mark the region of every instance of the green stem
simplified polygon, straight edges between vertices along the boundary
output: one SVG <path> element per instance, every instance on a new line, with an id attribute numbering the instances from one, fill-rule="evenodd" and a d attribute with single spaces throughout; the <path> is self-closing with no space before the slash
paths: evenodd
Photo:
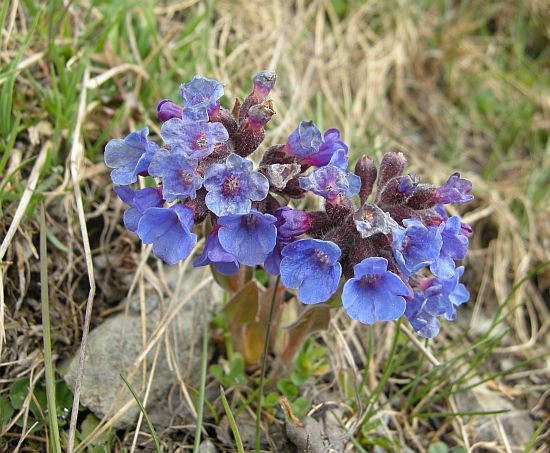
<path id="1" fill-rule="evenodd" d="M 280 280 L 280 275 L 278 275 L 274 285 L 272 297 L 269 310 L 268 318 L 263 351 L 261 371 L 258 396 L 256 415 L 255 445 L 256 453 L 259 453 L 260 449 L 261 431 L 261 412 L 263 400 L 263 392 L 265 380 L 265 376 L 267 364 L 267 360 L 270 336 L 271 327 L 274 308 L 278 287 Z"/>
<path id="2" fill-rule="evenodd" d="M 40 275 L 41 291 L 42 321 L 44 352 L 45 370 L 48 416 L 48 421 L 52 443 L 52 452 L 61 453 L 61 448 L 56 406 L 55 389 L 55 380 L 51 344 L 51 329 L 49 311 L 49 307 L 47 255 L 47 243 L 44 205 L 42 205 L 40 211 Z"/>
<path id="3" fill-rule="evenodd" d="M 193 452 L 198 453 L 201 439 L 201 434 L 203 415 L 204 410 L 205 392 L 208 356 L 208 320 L 205 312 L 204 317 L 204 327 L 201 358 L 201 374 L 200 381 L 199 398 L 197 412 L 196 425 L 195 438 Z"/>

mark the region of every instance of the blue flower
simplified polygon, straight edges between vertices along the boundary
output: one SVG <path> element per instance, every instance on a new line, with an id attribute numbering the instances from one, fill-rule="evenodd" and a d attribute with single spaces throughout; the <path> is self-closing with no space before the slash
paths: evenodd
<path id="1" fill-rule="evenodd" d="M 201 159 L 208 156 L 213 152 L 215 145 L 226 142 L 229 138 L 228 133 L 224 126 L 218 122 L 195 122 L 188 119 L 172 118 L 163 123 L 160 134 L 165 143 L 169 145 L 173 148 L 181 148 L 191 159 Z"/>
<path id="2" fill-rule="evenodd" d="M 318 128 L 314 125 L 313 121 L 302 121 L 299 125 L 290 135 L 287 142 L 287 148 L 290 154 L 298 157 L 305 158 L 312 154 L 316 153 L 319 149 L 323 141 L 322 135 Z"/>
<path id="3" fill-rule="evenodd" d="M 219 230 L 219 226 L 215 226 L 213 230 L 208 236 L 202 255 L 194 260 L 193 265 L 197 267 L 206 265 L 213 263 L 218 272 L 224 275 L 234 275 L 239 269 L 239 263 L 235 257 L 235 256 L 225 250 L 220 243 L 218 234 Z"/>
<path id="4" fill-rule="evenodd" d="M 445 185 L 437 188 L 435 192 L 435 202 L 439 204 L 446 204 L 451 203 L 462 204 L 473 200 L 474 196 L 469 194 L 472 188 L 472 183 L 468 180 L 460 178 L 460 173 L 454 172 L 449 178 Z"/>
<path id="5" fill-rule="evenodd" d="M 148 127 L 139 131 L 131 133 L 123 139 L 114 139 L 109 141 L 105 148 L 104 159 L 107 166 L 114 169 L 111 173 L 111 178 L 115 184 L 124 185 L 128 185 L 137 181 L 137 176 L 142 173 L 147 172 L 150 162 L 158 147 L 155 143 L 147 140 L 148 132 Z"/>
<path id="6" fill-rule="evenodd" d="M 455 265 L 454 260 L 461 260 L 465 258 L 469 243 L 468 239 L 462 232 L 462 225 L 459 216 L 453 216 L 441 224 L 438 228 L 441 233 L 442 240 L 442 244 L 439 256 L 430 266 L 430 270 L 437 276 L 443 278 L 449 278 L 455 274 Z"/>
<path id="7" fill-rule="evenodd" d="M 323 142 L 316 152 L 307 156 L 303 162 L 310 165 L 321 167 L 329 164 L 336 153 L 340 153 L 344 156 L 347 156 L 348 148 L 346 144 L 340 139 L 340 133 L 338 129 L 328 129 L 323 136 Z M 347 158 L 346 160 L 346 168 L 347 166 Z"/>
<path id="8" fill-rule="evenodd" d="M 347 155 L 348 149 L 347 145 L 340 139 L 340 132 L 336 129 L 330 129 L 325 132 L 323 136 L 319 130 L 312 121 L 302 121 L 296 129 L 289 135 L 286 147 L 289 153 L 294 156 L 302 158 L 302 163 L 319 167 L 329 164 L 334 154 L 339 151 L 343 153 L 344 156 Z"/>
<path id="9" fill-rule="evenodd" d="M 194 214 L 192 208 L 179 204 L 166 208 L 161 208 L 153 207 L 146 210 L 139 221 L 138 227 L 136 232 L 141 239 L 145 244 L 153 244 L 153 252 L 156 257 L 163 260 L 168 264 L 174 264 L 188 256 L 191 252 L 197 241 L 197 236 L 192 231 Z"/>
<path id="10" fill-rule="evenodd" d="M 419 178 L 413 173 L 397 177 L 397 191 L 407 196 L 413 195 L 412 194 L 419 183 Z"/>
<path id="11" fill-rule="evenodd" d="M 146 210 L 151 207 L 162 207 L 164 203 L 160 190 L 157 188 L 148 188 L 137 190 L 133 190 L 127 186 L 115 186 L 114 190 L 124 203 L 130 206 L 124 213 L 123 218 L 125 226 L 129 231 L 136 232 L 139 221 Z"/>
<path id="12" fill-rule="evenodd" d="M 194 121 L 208 121 L 208 116 L 216 113 L 220 107 L 219 99 L 224 95 L 224 85 L 218 81 L 197 75 L 188 83 L 180 85 L 180 93 L 184 108 L 183 113 L 184 117 Z"/>
<path id="13" fill-rule="evenodd" d="M 197 161 L 191 159 L 179 148 L 175 148 L 171 151 L 162 149 L 157 152 L 153 158 L 149 167 L 149 175 L 162 178 L 162 193 L 167 202 L 171 202 L 180 199 L 194 199 L 196 195 L 196 191 L 202 186 L 202 178 L 196 173 L 197 165 Z"/>
<path id="14" fill-rule="evenodd" d="M 282 248 L 282 254 L 283 258 L 280 264 L 280 271 L 283 284 L 288 288 L 298 288 L 298 299 L 305 304 L 314 304 L 327 301 L 337 289 L 342 272 L 342 268 L 338 260 L 341 255 L 341 249 L 333 242 L 314 239 L 300 239 Z"/>
<path id="15" fill-rule="evenodd" d="M 218 218 L 219 232 L 219 241 L 222 247 L 236 258 L 241 263 L 248 266 L 255 266 L 264 262 L 275 246 L 277 233 L 275 225 L 276 218 L 269 214 L 263 214 L 253 209 L 247 214 L 243 215 L 231 215 Z"/>
<path id="16" fill-rule="evenodd" d="M 280 275 L 280 265 L 282 258 L 281 252 L 284 247 L 295 240 L 296 237 L 307 232 L 311 225 L 311 218 L 310 214 L 304 211 L 297 210 L 284 206 L 276 210 L 274 214 L 277 220 L 275 224 L 277 231 L 277 240 L 276 245 L 273 250 L 264 262 L 264 267 L 266 271 L 272 275 Z"/>
<path id="17" fill-rule="evenodd" d="M 433 278 L 427 279 L 423 286 L 422 291 L 416 291 L 414 297 L 407 305 L 406 315 L 413 328 L 422 336 L 428 338 L 433 338 L 439 331 L 439 322 L 437 318 L 442 315 L 448 320 L 453 322 L 456 318 L 456 307 L 461 305 L 469 300 L 469 293 L 464 285 L 459 281 L 464 272 L 464 267 L 458 267 L 450 278 Z"/>
<path id="18" fill-rule="evenodd" d="M 414 298 L 407 302 L 405 313 L 405 315 L 413 328 L 421 337 L 428 338 L 434 338 L 439 333 L 440 327 L 440 323 L 437 317 L 428 313 L 425 309 L 425 305 L 427 300 L 421 292 L 415 292 Z"/>
<path id="19" fill-rule="evenodd" d="M 334 165 L 328 165 L 315 170 L 308 176 L 299 178 L 299 184 L 302 189 L 310 191 L 321 196 L 327 200 L 331 201 L 337 198 L 339 194 L 349 197 L 355 195 L 359 192 L 361 185 L 361 181 L 359 177 Z"/>
<path id="20" fill-rule="evenodd" d="M 345 283 L 342 294 L 343 307 L 351 318 L 366 324 L 372 324 L 377 321 L 386 321 L 398 319 L 405 312 L 406 304 L 405 299 L 409 294 L 409 290 L 403 281 L 395 274 L 387 270 L 388 261 L 384 258 L 376 257 L 371 257 L 365 259 L 354 267 L 354 277 Z"/>
<path id="21" fill-rule="evenodd" d="M 204 186 L 208 192 L 206 196 L 206 205 L 216 216 L 239 215 L 247 214 L 251 208 L 251 201 L 260 201 L 266 198 L 269 190 L 269 183 L 266 177 L 258 172 L 252 171 L 253 163 L 235 154 L 230 154 L 227 158 L 225 164 L 211 164 L 207 169 L 204 176 Z"/>
<path id="22" fill-rule="evenodd" d="M 439 257 L 442 245 L 442 238 L 439 228 L 428 228 L 418 220 L 408 219 L 403 222 L 406 228 L 402 229 L 397 228 L 393 230 L 393 241 L 392 248 L 393 254 L 405 278 L 422 268 L 430 265 L 436 261 Z"/>

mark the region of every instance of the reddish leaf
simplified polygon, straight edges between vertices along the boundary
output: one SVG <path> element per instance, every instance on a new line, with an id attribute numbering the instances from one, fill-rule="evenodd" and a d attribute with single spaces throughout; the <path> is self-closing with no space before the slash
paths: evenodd
<path id="1" fill-rule="evenodd" d="M 242 266 L 236 274 L 228 276 L 220 273 L 216 270 L 214 265 L 210 265 L 213 276 L 215 280 L 221 287 L 227 291 L 232 295 L 236 294 L 243 287 L 244 283 L 244 271 Z"/>

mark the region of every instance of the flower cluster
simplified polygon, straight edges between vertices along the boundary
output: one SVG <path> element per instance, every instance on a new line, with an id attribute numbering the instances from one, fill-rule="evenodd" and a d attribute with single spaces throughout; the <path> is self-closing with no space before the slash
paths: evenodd
<path id="1" fill-rule="evenodd" d="M 257 168 L 248 157 L 263 141 L 265 127 L 275 113 L 269 95 L 277 79 L 273 72 L 262 71 L 253 78 L 252 90 L 242 103 L 237 100 L 231 112 L 220 105 L 225 88 L 220 82 L 198 76 L 180 87 L 181 105 L 165 98 L 157 107 L 162 147 L 149 140 L 147 128 L 107 143 L 104 156 L 118 195 L 129 207 L 124 214 L 124 224 L 145 243 L 153 245 L 153 254 L 170 265 L 189 256 L 197 241 L 193 226 L 206 221 L 208 234 L 202 254 L 193 262 L 195 266 L 213 265 L 219 273 L 228 275 L 236 273 L 240 266 L 262 266 L 272 275 L 279 275 L 286 288 L 297 290 L 297 299 L 306 304 L 322 303 L 339 293 L 344 308 L 351 318 L 366 324 L 397 319 L 404 315 L 418 334 L 424 337 L 434 337 L 440 329 L 439 319 L 455 320 L 457 307 L 469 299 L 468 291 L 459 281 L 465 269 L 455 263 L 465 258 L 472 229 L 457 216 L 449 217 L 443 205 L 451 203 L 462 204 L 472 200 L 471 183 L 455 172 L 442 187 L 420 183 L 416 175 L 404 173 L 407 161 L 401 153 L 390 152 L 384 155 L 378 169 L 368 155 L 358 159 L 353 173 L 348 170 L 348 148 L 335 128 L 322 133 L 312 121 L 302 121 L 283 144 L 271 146 L 265 151 Z M 324 209 L 315 212 L 291 208 L 292 199 L 304 198 L 308 192 L 324 199 Z M 152 177 L 157 186 L 142 189 L 130 188 L 141 177 Z"/>

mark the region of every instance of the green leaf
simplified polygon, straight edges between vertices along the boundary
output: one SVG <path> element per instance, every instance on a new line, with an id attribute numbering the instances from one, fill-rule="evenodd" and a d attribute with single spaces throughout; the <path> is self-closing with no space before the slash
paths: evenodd
<path id="1" fill-rule="evenodd" d="M 294 414 L 298 419 L 302 419 L 305 415 L 309 409 L 311 405 L 311 401 L 308 399 L 304 397 L 298 397 L 297 399 L 292 402 L 291 403 L 292 410 Z"/>
<path id="2" fill-rule="evenodd" d="M 448 448 L 446 444 L 442 442 L 438 442 L 429 446 L 428 451 L 428 453 L 446 453 L 448 452 Z"/>
<path id="3" fill-rule="evenodd" d="M 14 409 L 10 403 L 8 399 L 0 395 L 0 430 L 3 430 L 3 426 L 9 423 L 14 412 Z"/>
<path id="4" fill-rule="evenodd" d="M 251 280 L 222 308 L 229 326 L 233 325 L 231 324 L 242 326 L 249 324 L 255 319 L 258 312 L 258 301 L 259 293 L 257 283 L 253 280 Z"/>
<path id="5" fill-rule="evenodd" d="M 29 391 L 29 378 L 25 378 L 15 382 L 12 386 L 10 390 L 9 397 L 12 407 L 16 410 L 20 410 L 22 407 Z"/>
<path id="6" fill-rule="evenodd" d="M 283 379 L 279 381 L 278 380 L 277 386 L 278 388 L 281 392 L 288 400 L 292 400 L 297 397 L 298 397 L 299 393 L 299 388 L 291 381 L 287 379 Z"/>
<path id="7" fill-rule="evenodd" d="M 263 406 L 268 407 L 274 407 L 277 403 L 278 405 L 278 394 L 275 392 L 271 392 L 264 396 L 263 401 Z"/>

